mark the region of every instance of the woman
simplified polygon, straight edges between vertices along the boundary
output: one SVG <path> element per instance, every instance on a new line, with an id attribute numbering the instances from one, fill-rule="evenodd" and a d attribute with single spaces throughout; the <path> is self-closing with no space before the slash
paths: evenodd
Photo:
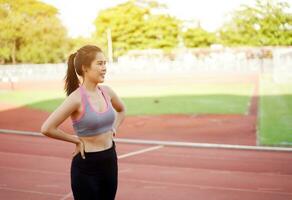
<path id="1" fill-rule="evenodd" d="M 40 131 L 46 136 L 65 141 L 75 143 L 76 146 L 71 163 L 71 187 L 73 194 L 75 200 L 97 200 L 95 199 L 110 200 L 115 199 L 118 182 L 118 171 L 117 156 L 115 148 L 115 143 L 113 139 L 117 129 L 121 124 L 125 117 L 125 107 L 123 102 L 109 86 L 99 84 L 104 82 L 104 78 L 106 73 L 106 62 L 105 57 L 102 51 L 99 47 L 91 45 L 86 45 L 81 48 L 75 53 L 71 54 L 68 61 L 67 73 L 65 77 L 65 88 L 67 96 L 63 103 L 51 114 L 43 124 Z M 63 132 L 57 127 L 70 116 L 77 136 Z M 77 74 L 82 77 L 82 83 L 80 84 Z"/>

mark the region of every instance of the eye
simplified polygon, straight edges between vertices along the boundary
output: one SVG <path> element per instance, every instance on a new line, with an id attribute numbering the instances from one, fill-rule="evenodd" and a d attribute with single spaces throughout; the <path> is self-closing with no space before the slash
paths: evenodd
<path id="1" fill-rule="evenodd" d="M 99 61 L 98 60 L 97 65 L 106 65 L 107 63 L 107 61 Z"/>

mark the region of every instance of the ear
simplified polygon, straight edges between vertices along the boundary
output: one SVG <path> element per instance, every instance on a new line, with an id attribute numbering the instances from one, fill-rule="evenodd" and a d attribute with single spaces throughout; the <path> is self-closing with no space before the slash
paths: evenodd
<path id="1" fill-rule="evenodd" d="M 82 66 L 82 70 L 84 73 L 87 72 L 87 68 L 83 65 Z"/>

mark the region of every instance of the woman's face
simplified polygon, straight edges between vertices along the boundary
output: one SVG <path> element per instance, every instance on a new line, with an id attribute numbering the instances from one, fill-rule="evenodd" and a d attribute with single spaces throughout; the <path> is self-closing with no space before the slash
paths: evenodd
<path id="1" fill-rule="evenodd" d="M 90 68 L 86 68 L 87 72 L 85 72 L 87 77 L 91 81 L 95 83 L 100 83 L 104 82 L 104 80 L 106 72 L 106 65 L 107 61 L 103 53 L 102 52 L 98 52 L 96 55 L 95 59 L 92 62 Z"/>

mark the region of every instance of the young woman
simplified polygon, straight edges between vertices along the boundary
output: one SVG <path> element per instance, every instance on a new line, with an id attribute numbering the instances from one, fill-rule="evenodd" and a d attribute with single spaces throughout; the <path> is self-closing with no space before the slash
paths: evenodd
<path id="1" fill-rule="evenodd" d="M 74 143 L 76 146 L 71 163 L 71 188 L 75 200 L 94 200 L 98 199 L 105 200 L 111 200 L 115 199 L 118 183 L 118 169 L 117 156 L 115 148 L 115 143 L 113 139 L 117 129 L 121 124 L 125 117 L 125 105 L 110 86 L 104 85 L 100 85 L 104 80 L 106 72 L 106 62 L 105 57 L 102 51 L 99 47 L 92 45 L 86 45 L 81 48 L 75 53 L 71 54 L 68 61 L 67 73 L 65 77 L 65 89 L 67 96 L 63 103 L 46 119 L 41 128 L 41 132 L 45 135 L 49 137 Z M 57 127 L 70 116 L 77 136 L 63 132 Z M 81 84 L 76 74 L 82 77 L 82 82 Z"/>

